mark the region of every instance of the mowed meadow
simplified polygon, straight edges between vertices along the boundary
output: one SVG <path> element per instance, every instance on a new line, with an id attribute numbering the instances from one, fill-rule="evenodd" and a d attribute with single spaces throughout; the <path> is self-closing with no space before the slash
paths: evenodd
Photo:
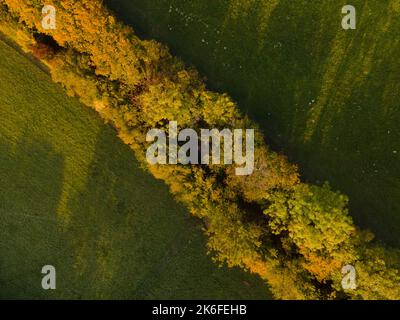
<path id="1" fill-rule="evenodd" d="M 266 134 L 268 144 L 288 155 L 291 161 L 299 165 L 303 178 L 314 183 L 321 183 L 328 180 L 334 189 L 338 189 L 350 196 L 350 212 L 358 226 L 370 229 L 389 245 L 400 246 L 400 84 L 400 37 L 400 0 L 354 0 L 350 3 L 357 8 L 357 29 L 345 31 L 341 28 L 342 7 L 350 1 L 336 0 L 313 1 L 305 0 L 106 0 L 106 4 L 135 29 L 140 36 L 158 40 L 168 45 L 173 53 L 194 66 L 205 76 L 211 89 L 229 93 L 238 101 L 242 111 L 257 121 Z"/>
<path id="2" fill-rule="evenodd" d="M 111 127 L 103 124 L 97 114 L 74 99 L 68 98 L 61 87 L 53 83 L 42 67 L 4 42 L 0 42 L 0 298 L 49 299 L 92 299 L 265 299 L 270 298 L 267 286 L 258 278 L 237 269 L 218 268 L 206 254 L 205 242 L 200 223 L 189 216 L 185 209 L 174 201 L 163 183 L 157 181 L 140 168 L 129 148 L 120 141 Z M 41 287 L 41 269 L 46 264 L 55 265 L 57 272 L 57 290 L 44 291 Z"/>

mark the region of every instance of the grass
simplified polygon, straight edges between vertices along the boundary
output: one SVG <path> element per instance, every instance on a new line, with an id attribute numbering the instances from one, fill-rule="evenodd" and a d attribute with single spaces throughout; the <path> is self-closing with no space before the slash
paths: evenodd
<path id="1" fill-rule="evenodd" d="M 49 299 L 264 299 L 270 298 L 267 286 L 258 278 L 236 269 L 218 268 L 206 254 L 205 241 L 200 224 L 189 216 L 185 209 L 174 202 L 165 186 L 140 169 L 131 151 L 117 137 L 112 128 L 103 124 L 95 112 L 81 105 L 76 99 L 68 98 L 60 87 L 52 82 L 49 76 L 19 52 L 0 41 L 0 294 L 0 298 Z M 55 265 L 57 272 L 57 291 L 46 291 L 41 288 L 41 269 L 46 264 Z"/>
<path id="2" fill-rule="evenodd" d="M 269 144 L 288 155 L 291 161 L 299 164 L 304 180 L 318 183 L 328 180 L 335 189 L 339 189 L 350 196 L 350 211 L 357 225 L 374 230 L 378 238 L 393 246 L 400 247 L 400 66 L 400 40 L 398 36 L 400 28 L 400 0 L 355 0 L 350 3 L 357 8 L 357 30 L 344 31 L 341 27 L 341 8 L 348 2 L 343 0 L 308 1 L 303 0 L 106 0 L 107 5 L 143 37 L 156 39 L 168 45 L 174 54 L 181 56 L 184 61 L 197 67 L 208 79 L 208 84 L 212 90 L 228 92 L 239 102 L 242 111 L 257 121 L 265 132 Z"/>

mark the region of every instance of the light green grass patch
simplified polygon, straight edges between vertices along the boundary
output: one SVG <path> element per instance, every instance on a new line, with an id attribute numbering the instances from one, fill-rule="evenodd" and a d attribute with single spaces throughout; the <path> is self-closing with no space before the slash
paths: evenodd
<path id="1" fill-rule="evenodd" d="M 218 268 L 206 254 L 205 241 L 199 222 L 189 217 L 187 211 L 171 199 L 167 187 L 140 169 L 131 150 L 118 139 L 113 129 L 103 124 L 95 112 L 81 105 L 76 99 L 68 98 L 61 87 L 51 82 L 50 77 L 17 51 L 0 41 L 0 298 L 47 299 L 145 299 L 270 299 L 267 286 L 258 278 L 236 269 Z M 46 264 L 55 265 L 57 272 L 57 291 L 44 291 L 41 287 L 41 269 Z"/>

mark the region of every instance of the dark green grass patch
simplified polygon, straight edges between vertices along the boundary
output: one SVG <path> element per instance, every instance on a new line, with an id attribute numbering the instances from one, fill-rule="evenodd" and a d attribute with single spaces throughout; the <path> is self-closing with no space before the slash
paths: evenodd
<path id="1" fill-rule="evenodd" d="M 319 183 L 328 180 L 335 189 L 339 189 L 350 196 L 351 214 L 359 226 L 372 229 L 379 238 L 394 246 L 400 246 L 400 40 L 400 0 L 355 0 L 350 3 L 357 8 L 358 29 L 346 31 L 341 28 L 342 8 L 349 1 L 325 0 L 321 1 L 301 0 L 106 0 L 107 4 L 142 36 L 156 39 L 170 46 L 172 52 L 198 68 L 207 78 L 211 89 L 228 92 L 239 102 L 241 110 L 257 121 L 265 132 L 270 145 L 288 155 L 293 163 L 299 163 L 304 179 Z"/>

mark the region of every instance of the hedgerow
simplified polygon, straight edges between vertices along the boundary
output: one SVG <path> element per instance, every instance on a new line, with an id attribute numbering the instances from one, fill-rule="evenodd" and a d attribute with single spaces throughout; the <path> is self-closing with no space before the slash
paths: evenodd
<path id="1" fill-rule="evenodd" d="M 157 42 L 139 39 L 130 28 L 121 23 L 105 8 L 100 0 L 0 0 L 0 30 L 47 65 L 54 81 L 60 83 L 70 95 L 79 97 L 84 104 L 96 110 L 104 120 L 115 127 L 120 138 L 132 149 L 144 168 L 169 186 L 172 194 L 188 208 L 191 213 L 204 220 L 204 231 L 208 237 L 208 248 L 217 262 L 240 267 L 259 275 L 268 282 L 277 299 L 400 299 L 399 250 L 387 249 L 375 242 L 372 233 L 358 230 L 347 211 L 348 198 L 339 192 L 332 191 L 328 184 L 318 186 L 301 182 L 297 166 L 289 163 L 286 157 L 273 151 L 266 145 L 264 136 L 257 129 L 255 141 L 255 170 L 251 176 L 236 176 L 232 166 L 212 165 L 191 166 L 173 165 L 149 165 L 146 161 L 146 132 L 153 128 L 167 128 L 168 121 L 177 121 L 180 128 L 258 128 L 255 123 L 241 114 L 237 105 L 228 95 L 207 90 L 204 79 L 192 68 L 187 68 L 182 61 L 172 56 L 167 47 Z M 344 290 L 341 285 L 342 278 L 341 269 L 346 264 L 355 265 L 357 272 L 357 290 Z M 57 8 L 57 29 L 45 31 L 41 25 L 43 6 L 51 4 Z"/>

